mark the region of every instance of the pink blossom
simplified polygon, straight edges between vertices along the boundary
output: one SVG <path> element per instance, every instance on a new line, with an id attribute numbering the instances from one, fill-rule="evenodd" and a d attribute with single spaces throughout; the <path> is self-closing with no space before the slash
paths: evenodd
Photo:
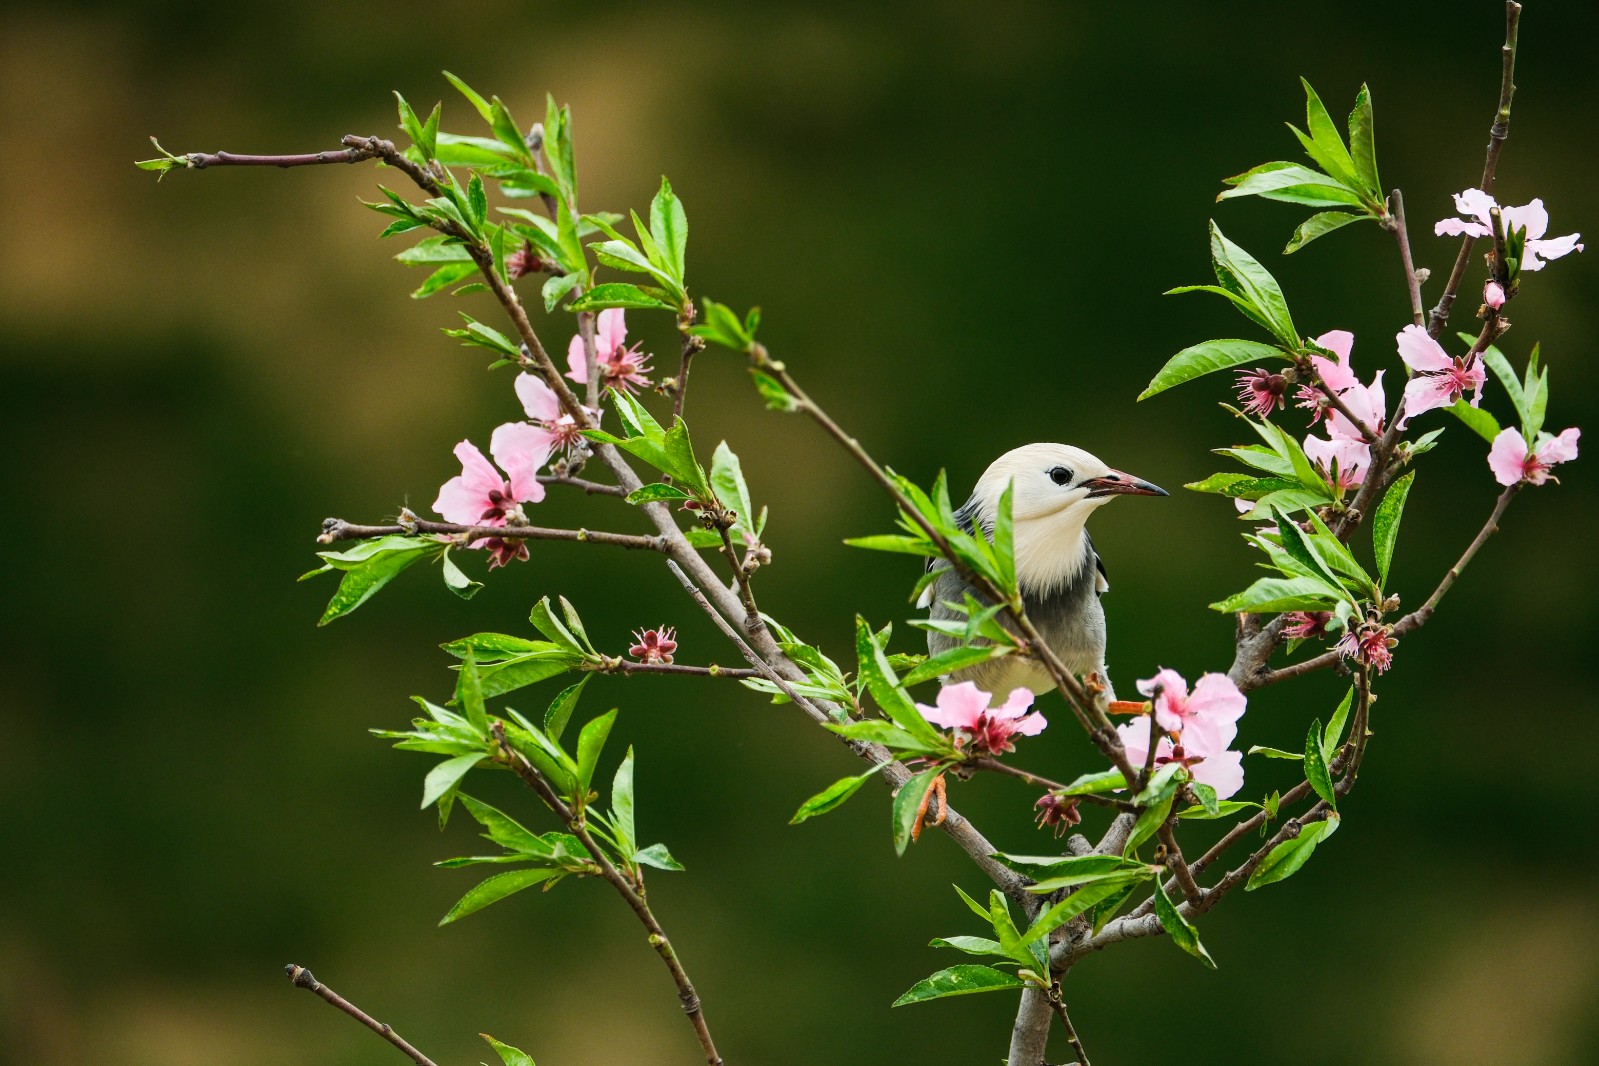
<path id="1" fill-rule="evenodd" d="M 534 428 L 523 423 L 508 423 L 497 428 L 491 438 L 490 452 L 507 476 L 503 476 L 470 440 L 462 440 L 453 451 L 462 466 L 462 473 L 446 482 L 441 488 L 432 508 L 448 521 L 464 525 L 503 526 L 513 519 L 525 520 L 519 504 L 543 500 L 545 488 L 537 481 L 536 470 L 548 459 L 548 451 L 543 439 Z"/>
<path id="2" fill-rule="evenodd" d="M 1010 739 L 1013 735 L 1035 736 L 1045 728 L 1047 720 L 1038 712 L 1027 713 L 1034 700 L 1033 693 L 1024 688 L 1013 689 L 1002 706 L 991 708 L 992 696 L 969 681 L 941 687 L 934 707 L 918 703 L 917 708 L 930 723 L 956 731 L 955 745 L 979 754 L 998 754 L 1015 749 Z"/>
<path id="3" fill-rule="evenodd" d="M 532 427 L 522 423 L 509 423 L 496 428 L 491 438 L 490 451 L 506 477 L 468 440 L 461 441 L 453 451 L 462 466 L 462 473 L 446 482 L 440 490 L 432 508 L 448 521 L 462 525 L 503 527 L 514 522 L 526 522 L 520 504 L 543 500 L 544 488 L 537 480 L 536 471 L 548 459 L 548 448 Z M 524 540 L 493 537 L 473 540 L 468 547 L 491 551 L 490 569 L 530 557 Z"/>
<path id="4" fill-rule="evenodd" d="M 1327 626 L 1333 616 L 1331 612 L 1320 611 L 1310 612 L 1296 611 L 1285 614 L 1282 635 L 1290 639 L 1305 639 L 1326 636 Z"/>
<path id="5" fill-rule="evenodd" d="M 625 348 L 626 330 L 623 309 L 614 308 L 601 311 L 597 317 L 595 342 L 597 363 L 604 387 L 632 393 L 639 387 L 649 387 L 652 383 L 648 377 L 650 357 L 640 352 L 638 344 Z M 568 352 L 568 378 L 580 384 L 588 384 L 586 351 L 582 335 L 573 335 Z"/>
<path id="6" fill-rule="evenodd" d="M 1041 828 L 1052 828 L 1057 838 L 1071 827 L 1081 823 L 1081 815 L 1078 809 L 1079 797 L 1062 797 L 1052 793 L 1045 793 L 1035 804 L 1035 822 Z"/>
<path id="7" fill-rule="evenodd" d="M 1539 433 L 1537 448 L 1529 448 L 1521 433 L 1513 428 L 1505 428 L 1492 442 L 1488 462 L 1497 482 L 1507 487 L 1525 481 L 1533 485 L 1541 485 L 1553 478 L 1549 470 L 1553 465 L 1573 460 L 1577 457 L 1580 429 L 1568 428 L 1557 436 L 1546 433 Z"/>
<path id="8" fill-rule="evenodd" d="M 1532 271 L 1542 270 L 1545 260 L 1562 257 L 1574 250 L 1583 251 L 1579 233 L 1574 233 L 1556 238 L 1544 239 L 1550 219 L 1540 198 L 1520 207 L 1500 207 L 1505 234 L 1524 227 L 1526 237 L 1521 269 Z M 1435 235 L 1487 237 L 1492 235 L 1491 209 L 1498 206 L 1493 198 L 1481 190 L 1469 189 L 1454 196 L 1457 211 L 1476 220 L 1470 221 L 1454 218 L 1441 219 L 1435 226 Z"/>
<path id="9" fill-rule="evenodd" d="M 629 649 L 629 655 L 645 663 L 671 664 L 678 645 L 675 639 L 675 627 L 663 626 L 654 629 L 633 631 L 635 642 Z"/>
<path id="10" fill-rule="evenodd" d="M 1327 439 L 1309 436 L 1302 443 L 1307 456 L 1323 468 L 1336 489 L 1342 490 L 1360 483 L 1370 462 L 1370 449 L 1359 428 L 1337 409 L 1328 409 L 1327 414 Z M 1378 371 L 1369 387 L 1357 383 L 1338 391 L 1339 398 L 1355 417 L 1374 433 L 1381 433 L 1386 413 L 1386 402 L 1382 382 L 1384 372 Z M 1330 475 L 1336 467 L 1336 482 Z"/>
<path id="11" fill-rule="evenodd" d="M 1287 390 L 1287 381 L 1283 375 L 1262 369 L 1241 372 L 1237 379 L 1237 388 L 1243 411 L 1264 419 L 1275 410 L 1285 406 L 1284 396 Z"/>
<path id="12" fill-rule="evenodd" d="M 523 246 L 505 258 L 506 273 L 513 279 L 518 279 L 526 275 L 543 271 L 549 264 L 535 251 L 531 242 L 524 242 Z"/>
<path id="13" fill-rule="evenodd" d="M 546 441 L 548 451 L 563 450 L 569 455 L 584 443 L 580 428 L 572 415 L 562 412 L 559 399 L 555 391 L 538 376 L 524 372 L 515 379 L 514 387 L 525 412 Z"/>
<path id="14" fill-rule="evenodd" d="M 1485 283 L 1484 290 L 1484 303 L 1489 309 L 1496 310 L 1502 308 L 1507 301 L 1507 295 L 1504 288 L 1498 282 L 1490 280 Z"/>
<path id="15" fill-rule="evenodd" d="M 1155 763 L 1156 768 L 1173 763 L 1181 763 L 1187 767 L 1194 781 L 1214 788 L 1219 799 L 1228 799 L 1240 790 L 1244 781 L 1241 752 L 1229 750 L 1218 750 L 1202 753 L 1191 748 L 1167 736 L 1163 736 L 1156 750 Z M 1117 730 L 1129 761 L 1139 768 L 1147 761 L 1152 720 L 1147 716 L 1141 716 L 1119 726 Z"/>
<path id="16" fill-rule="evenodd" d="M 1185 679 L 1174 670 L 1162 668 L 1153 678 L 1137 681 L 1138 692 L 1153 699 L 1153 714 L 1162 729 L 1169 733 L 1180 733 L 1189 750 L 1202 755 L 1214 754 L 1224 750 L 1236 735 L 1236 723 L 1245 711 L 1246 699 L 1229 678 L 1222 674 L 1206 673 L 1198 679 L 1191 695 Z"/>
<path id="17" fill-rule="evenodd" d="M 1477 406 L 1480 401 L 1480 391 L 1486 380 L 1486 373 L 1474 355 L 1461 358 L 1451 358 L 1437 341 L 1430 336 L 1423 326 L 1412 324 L 1404 328 L 1396 337 L 1398 355 L 1415 372 L 1406 387 L 1404 395 L 1405 422 L 1425 411 L 1452 405 L 1468 389 L 1472 390 L 1471 406 Z"/>
<path id="18" fill-rule="evenodd" d="M 1398 642 L 1390 636 L 1390 628 L 1379 624 L 1368 624 L 1358 628 L 1351 627 L 1335 646 L 1335 650 L 1344 657 L 1363 662 L 1380 674 L 1390 668 L 1392 656 L 1391 649 Z"/>

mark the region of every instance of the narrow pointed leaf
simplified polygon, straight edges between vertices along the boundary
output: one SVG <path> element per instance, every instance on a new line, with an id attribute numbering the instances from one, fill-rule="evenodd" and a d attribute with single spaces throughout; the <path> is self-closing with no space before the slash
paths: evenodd
<path id="1" fill-rule="evenodd" d="M 560 870 L 553 868 L 534 868 L 507 872 L 493 876 L 480 883 L 459 900 L 439 922 L 440 927 L 478 911 L 491 904 L 559 874 Z"/>
<path id="2" fill-rule="evenodd" d="M 1212 970 L 1216 968 L 1215 962 L 1200 941 L 1194 926 L 1183 917 L 1165 891 L 1160 881 L 1156 879 L 1155 910 L 1160 924 L 1178 947 L 1197 958 Z"/>
<path id="3" fill-rule="evenodd" d="M 1244 339 L 1218 339 L 1200 343 L 1184 349 L 1169 359 L 1137 399 L 1142 400 L 1203 375 L 1269 359 L 1284 359 L 1284 353 L 1272 345 Z"/>
<path id="4" fill-rule="evenodd" d="M 945 997 L 977 993 L 1008 990 L 1023 987 L 1025 982 L 1013 975 L 983 965 L 965 964 L 942 970 L 919 982 L 895 1001 L 892 1006 L 897 1007 Z"/>
<path id="5" fill-rule="evenodd" d="M 1391 562 L 1397 541 L 1398 532 L 1407 496 L 1415 477 L 1413 470 L 1394 482 L 1386 492 L 1373 517 L 1373 541 L 1380 582 L 1386 587 Z"/>

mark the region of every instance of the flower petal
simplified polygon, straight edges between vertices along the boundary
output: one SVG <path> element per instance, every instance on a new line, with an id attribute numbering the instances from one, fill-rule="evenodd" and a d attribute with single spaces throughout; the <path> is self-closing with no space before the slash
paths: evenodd
<path id="1" fill-rule="evenodd" d="M 1488 464 L 1497 482 L 1504 486 L 1512 486 L 1521 481 L 1525 475 L 1528 452 L 1527 444 L 1519 431 L 1513 428 L 1505 428 L 1493 440 L 1488 457 Z"/>
<path id="2" fill-rule="evenodd" d="M 555 392 L 539 376 L 524 372 L 518 375 L 514 382 L 515 391 L 528 417 L 546 423 L 556 421 L 561 415 L 559 400 Z"/>
<path id="3" fill-rule="evenodd" d="M 1545 434 L 1536 451 L 1538 460 L 1548 465 L 1566 462 L 1576 459 L 1578 455 L 1578 441 L 1580 437 L 1580 429 L 1573 427 L 1562 431 L 1557 437 Z"/>
<path id="4" fill-rule="evenodd" d="M 1018 687 L 1012 690 L 1003 704 L 989 711 L 991 717 L 1009 719 L 1020 719 L 1031 707 L 1035 698 L 1034 693 L 1030 689 Z"/>
<path id="5" fill-rule="evenodd" d="M 1402 360 L 1414 370 L 1435 372 L 1450 369 L 1454 363 L 1439 343 L 1429 335 L 1423 326 L 1413 324 L 1405 327 L 1396 337 L 1398 353 Z"/>
<path id="6" fill-rule="evenodd" d="M 1405 422 L 1426 411 L 1451 406 L 1455 399 L 1452 377 L 1444 374 L 1418 374 L 1407 383 L 1404 394 Z"/>
<path id="7" fill-rule="evenodd" d="M 991 695 L 977 688 L 975 683 L 968 681 L 942 687 L 936 699 L 936 708 L 917 703 L 918 709 L 929 722 L 947 728 L 974 728 L 979 717 L 988 710 Z"/>
<path id="8" fill-rule="evenodd" d="M 1482 238 L 1490 235 L 1491 231 L 1488 226 L 1455 218 L 1449 218 L 1438 221 L 1435 225 L 1435 236 L 1470 236 L 1474 238 Z"/>
<path id="9" fill-rule="evenodd" d="M 1047 721 L 1040 712 L 1033 712 L 1026 715 L 1016 722 L 1013 732 L 1025 736 L 1035 736 L 1047 726 Z"/>
<path id="10" fill-rule="evenodd" d="M 1456 209 L 1460 214 L 1475 217 L 1479 223 L 1486 227 L 1491 225 L 1490 210 L 1498 204 L 1493 197 L 1482 190 L 1473 188 L 1454 195 Z"/>
<path id="11" fill-rule="evenodd" d="M 525 422 L 505 423 L 495 429 L 491 438 L 490 450 L 495 460 L 508 476 L 513 498 L 519 502 L 539 502 L 544 498 L 545 488 L 536 478 L 538 469 L 549 459 L 549 434 Z"/>
<path id="12" fill-rule="evenodd" d="M 597 318 L 597 335 L 596 340 L 598 356 L 601 360 L 607 360 L 625 344 L 626 332 L 624 310 L 620 308 L 612 308 L 600 312 Z"/>
<path id="13" fill-rule="evenodd" d="M 1221 751 L 1192 766 L 1191 771 L 1196 782 L 1215 788 L 1218 800 L 1228 800 L 1242 788 L 1244 781 L 1241 752 L 1233 751 Z"/>
<path id="14" fill-rule="evenodd" d="M 1549 218 L 1541 198 L 1536 198 L 1528 204 L 1518 207 L 1502 207 L 1501 214 L 1504 228 L 1507 236 L 1515 229 L 1525 227 L 1525 236 L 1528 241 L 1534 241 L 1542 238 L 1548 227 Z"/>
<path id="15" fill-rule="evenodd" d="M 582 336 L 578 334 L 573 336 L 569 344 L 567 359 L 568 367 L 567 377 L 571 380 L 580 384 L 587 384 L 588 380 L 586 356 L 586 352 Z"/>

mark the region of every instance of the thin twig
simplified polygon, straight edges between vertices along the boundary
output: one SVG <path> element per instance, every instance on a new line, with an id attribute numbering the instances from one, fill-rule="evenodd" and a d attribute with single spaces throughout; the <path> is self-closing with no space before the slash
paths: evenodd
<path id="1" fill-rule="evenodd" d="M 1509 122 L 1514 91 L 1514 70 L 1517 50 L 1521 4 L 1510 0 L 1506 5 L 1506 37 L 1501 49 L 1501 74 L 1500 91 L 1479 187 L 1483 192 L 1492 194 L 1498 158 L 1509 132 Z M 1446 324 L 1469 261 L 1475 238 L 1469 234 L 1464 237 L 1440 301 L 1430 312 L 1427 331 L 1435 339 L 1440 336 Z"/>
<path id="2" fill-rule="evenodd" d="M 375 1032 L 412 1060 L 418 1066 L 437 1066 L 433 1061 L 397 1034 L 388 1024 L 377 1021 L 354 1004 L 317 980 L 309 970 L 296 964 L 290 964 L 285 967 L 285 973 L 295 986 L 312 992 L 328 1003 Z"/>
<path id="3" fill-rule="evenodd" d="M 681 1006 L 697 1036 L 709 1066 L 722 1066 L 722 1060 L 717 1051 L 705 1018 L 702 1005 L 693 984 L 663 929 L 632 879 L 619 870 L 589 832 L 583 814 L 571 808 L 523 755 L 508 744 L 502 722 L 495 721 L 491 728 L 502 761 L 533 789 L 589 853 L 605 879 L 625 901 L 647 931 L 649 942 L 668 969 L 677 988 Z"/>
<path id="4" fill-rule="evenodd" d="M 1173 826 L 1176 816 L 1176 811 L 1157 829 L 1157 835 L 1166 848 L 1166 861 L 1185 897 L 1191 902 L 1198 903 L 1204 898 L 1204 893 L 1198 885 L 1193 873 L 1185 860 L 1175 836 Z"/>
<path id="5" fill-rule="evenodd" d="M 1052 792 L 1064 790 L 1066 785 L 1007 764 L 995 759 L 985 757 L 971 760 L 963 765 L 972 769 L 996 773 L 1016 778 L 1032 786 Z M 1140 808 L 1128 801 L 1093 793 L 1088 793 L 1070 798 L 1084 800 L 1097 805 L 1121 811 L 1136 812 Z"/>
<path id="6" fill-rule="evenodd" d="M 767 677 L 764 672 L 751 668 L 732 668 L 715 665 L 704 666 L 670 663 L 658 663 L 636 662 L 619 658 L 606 660 L 601 664 L 580 665 L 580 669 L 601 673 L 628 676 L 638 674 L 649 674 L 701 676 L 739 680 Z"/>
<path id="7" fill-rule="evenodd" d="M 1058 980 L 1051 989 L 1049 999 L 1051 1007 L 1059 1018 L 1065 1031 L 1068 1043 L 1077 1057 L 1077 1066 L 1090 1066 L 1086 1052 L 1072 1022 L 1069 1017 L 1062 995 Z"/>
<path id="8" fill-rule="evenodd" d="M 1396 187 L 1391 195 L 1393 205 L 1393 230 L 1399 249 L 1412 310 L 1413 323 L 1419 326 L 1424 324 L 1424 311 L 1420 289 L 1420 281 L 1414 264 L 1405 216 L 1402 192 Z"/>
<path id="9" fill-rule="evenodd" d="M 633 550 L 666 551 L 663 537 L 625 534 L 583 529 L 566 529 L 521 525 L 494 526 L 470 525 L 414 519 L 407 522 L 388 525 L 357 525 L 335 517 L 324 520 L 321 534 L 317 538 L 319 543 L 332 543 L 337 541 L 370 539 L 394 535 L 434 535 L 457 536 L 469 540 L 492 538 L 507 540 L 549 540 L 602 544 Z"/>
<path id="10" fill-rule="evenodd" d="M 629 494 L 619 486 L 600 483 L 568 475 L 542 474 L 536 477 L 541 484 L 567 486 L 577 488 L 589 495 L 605 495 L 624 498 Z"/>

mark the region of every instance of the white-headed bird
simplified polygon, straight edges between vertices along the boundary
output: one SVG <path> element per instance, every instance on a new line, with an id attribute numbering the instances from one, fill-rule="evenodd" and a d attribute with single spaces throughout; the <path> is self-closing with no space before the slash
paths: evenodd
<path id="1" fill-rule="evenodd" d="M 1101 596 L 1108 588 L 1104 567 L 1085 528 L 1089 515 L 1117 495 L 1168 496 L 1164 489 L 1111 467 L 1082 449 L 1057 443 L 1032 443 L 1007 452 L 989 466 L 956 516 L 964 526 L 992 534 L 998 503 L 1007 486 L 1012 486 L 1013 547 L 1018 585 L 1028 617 L 1067 669 L 1078 675 L 1097 674 L 1108 690 L 1111 686 L 1105 664 L 1106 634 Z M 1042 694 L 1055 686 L 1042 664 L 1030 657 L 1012 655 L 993 659 L 953 673 L 949 681 L 971 681 L 1001 700 L 1016 687 Z M 960 620 L 965 617 L 945 605 L 963 602 L 968 592 L 984 604 L 990 603 L 951 568 L 929 585 L 920 602 L 935 619 Z M 929 630 L 928 647 L 934 656 L 956 645 L 956 638 Z"/>

